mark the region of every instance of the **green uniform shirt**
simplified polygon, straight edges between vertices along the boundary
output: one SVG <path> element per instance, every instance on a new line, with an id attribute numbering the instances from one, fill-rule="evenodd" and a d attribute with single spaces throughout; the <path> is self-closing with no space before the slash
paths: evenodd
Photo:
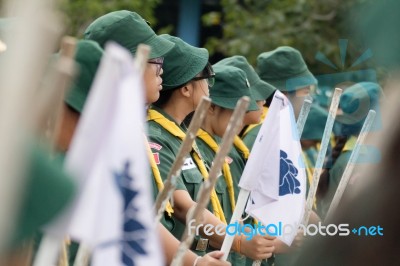
<path id="1" fill-rule="evenodd" d="M 148 131 L 149 129 L 148 137 L 149 143 L 157 164 L 162 179 L 165 180 L 179 151 L 182 141 L 181 139 L 171 134 L 159 124 L 154 121 L 148 121 Z M 201 185 L 203 181 L 203 177 L 192 157 L 188 156 L 186 159 L 181 172 L 177 180 L 177 190 L 186 190 L 194 201 L 196 199 Z M 173 220 L 175 225 L 171 232 L 177 239 L 180 239 L 186 226 L 174 217 Z M 172 118 L 161 109 L 154 107 L 152 108 L 156 110 L 169 120 L 175 122 Z M 199 252 L 195 252 L 201 256 L 205 253 Z M 185 130 L 178 125 L 183 131 Z"/>
<path id="2" fill-rule="evenodd" d="M 227 157 L 227 161 L 230 167 L 234 189 L 235 195 L 235 201 L 237 198 L 239 191 L 238 183 L 244 168 L 244 159 L 238 152 L 235 148 L 232 148 L 230 152 Z M 222 171 L 221 174 L 218 178 L 215 188 L 218 197 L 222 207 L 227 222 L 229 223 L 231 219 L 233 212 L 230 200 L 226 181 Z M 201 139 L 197 137 L 196 142 L 207 167 L 209 169 L 215 156 L 216 155 L 212 148 Z M 245 265 L 246 259 L 244 256 L 232 251 L 228 257 L 228 261 L 233 265 Z M 211 137 L 219 144 L 221 142 L 221 138 L 215 136 Z M 214 251 L 211 247 L 207 252 Z"/>

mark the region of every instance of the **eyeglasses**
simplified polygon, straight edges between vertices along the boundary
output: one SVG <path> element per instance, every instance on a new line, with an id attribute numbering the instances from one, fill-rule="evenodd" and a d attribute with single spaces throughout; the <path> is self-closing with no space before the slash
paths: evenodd
<path id="1" fill-rule="evenodd" d="M 215 75 L 214 73 L 208 76 L 198 77 L 196 77 L 192 79 L 193 81 L 197 81 L 205 79 L 209 87 L 212 87 L 214 85 L 215 81 Z"/>
<path id="2" fill-rule="evenodd" d="M 201 77 L 196 77 L 191 80 L 196 81 L 206 79 L 206 81 L 209 87 L 211 87 L 214 85 L 215 81 L 215 74 L 213 71 L 211 64 L 207 63 L 206 67 L 204 68 L 202 72 L 200 72 Z"/>
<path id="3" fill-rule="evenodd" d="M 159 58 L 149 59 L 148 62 L 150 64 L 155 64 L 157 66 L 156 73 L 157 76 L 160 76 L 161 70 L 163 65 L 164 57 L 157 57 Z"/>

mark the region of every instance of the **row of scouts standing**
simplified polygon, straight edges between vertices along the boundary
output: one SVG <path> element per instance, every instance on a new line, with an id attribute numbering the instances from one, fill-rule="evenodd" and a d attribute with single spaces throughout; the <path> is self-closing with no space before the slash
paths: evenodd
<path id="1" fill-rule="evenodd" d="M 151 52 L 143 75 L 147 115 L 147 131 L 148 159 L 150 163 L 154 200 L 163 188 L 163 184 L 176 158 L 190 122 L 190 118 L 204 96 L 209 97 L 212 102 L 190 153 L 183 164 L 172 198 L 173 209 L 169 203 L 158 227 L 163 246 L 166 263 L 170 263 L 176 251 L 186 225 L 186 217 L 189 210 L 195 205 L 201 184 L 208 178 L 208 173 L 237 102 L 244 96 L 250 97 L 250 103 L 242 122 L 242 127 L 235 138 L 234 143 L 223 165 L 221 175 L 212 191 L 209 207 L 203 214 L 203 224 L 226 225 L 230 221 L 235 208 L 239 190 L 238 184 L 263 120 L 268 116 L 268 108 L 276 90 L 283 92 L 291 103 L 297 119 L 305 97 L 314 94 L 319 82 L 308 69 L 299 51 L 291 47 L 279 47 L 272 51 L 261 53 L 257 58 L 257 64 L 254 69 L 243 56 L 237 55 L 226 58 L 212 65 L 209 61 L 209 54 L 206 49 L 191 46 L 180 38 L 168 35 L 157 35 L 139 14 L 123 10 L 109 13 L 97 19 L 86 28 L 83 40 L 78 41 L 75 59 L 81 69 L 64 100 L 63 113 L 60 133 L 56 141 L 56 146 L 62 160 L 68 150 L 102 56 L 107 42 L 114 42 L 126 49 L 134 55 L 140 43 L 150 45 Z M 345 88 L 340 102 L 335 129 L 332 135 L 324 171 L 321 178 L 310 222 L 317 223 L 324 218 L 369 109 L 376 109 L 381 92 L 379 85 L 374 83 L 359 83 Z M 184 256 L 184 265 L 250 265 L 257 260 L 262 260 L 263 265 L 289 265 L 300 248 L 303 239 L 301 231 L 290 248 L 276 237 L 257 235 L 247 241 L 243 235 L 236 235 L 227 262 L 218 259 L 223 255 L 219 250 L 225 237 L 215 234 L 208 237 L 201 229 L 191 248 Z M 34 168 L 50 168 L 54 171 L 40 177 L 32 174 L 34 184 L 45 186 L 52 182 L 57 182 L 51 192 L 62 196 L 53 213 L 48 213 L 48 217 L 17 226 L 30 230 L 19 230 L 14 243 L 16 247 L 32 236 L 56 214 L 56 209 L 61 209 L 72 196 L 73 186 L 68 178 L 48 162 L 38 161 L 41 156 L 32 156 Z M 311 185 L 313 171 L 328 114 L 327 110 L 315 100 L 311 108 L 301 140 L 306 165 L 307 185 Z M 72 242 L 68 249 L 71 266 L 74 261 L 79 243 Z M 352 116 L 360 102 L 369 101 L 369 106 L 357 117 Z M 38 190 L 28 191 L 26 201 L 32 203 Z M 60 175 L 57 179 L 46 180 L 48 176 Z M 253 219 L 246 219 L 244 223 L 253 223 Z"/>

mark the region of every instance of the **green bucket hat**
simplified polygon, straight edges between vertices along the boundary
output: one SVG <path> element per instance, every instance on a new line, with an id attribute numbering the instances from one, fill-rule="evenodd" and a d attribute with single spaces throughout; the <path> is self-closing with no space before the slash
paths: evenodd
<path id="1" fill-rule="evenodd" d="M 374 110 L 378 112 L 379 103 L 379 99 L 381 94 L 381 90 L 380 86 L 376 83 L 370 82 L 361 82 L 347 88 L 343 93 L 340 99 L 339 106 L 344 113 L 337 116 L 337 121 L 343 124 L 357 126 L 361 127 L 370 109 Z"/>
<path id="2" fill-rule="evenodd" d="M 275 92 L 276 88 L 268 83 L 261 80 L 253 68 L 248 62 L 246 58 L 243 56 L 236 55 L 231 57 L 226 58 L 218 62 L 217 64 L 224 64 L 240 68 L 242 70 L 245 72 L 250 84 L 250 88 L 253 95 L 256 101 L 264 100 L 268 98 Z"/>
<path id="3" fill-rule="evenodd" d="M 86 99 L 88 95 L 96 73 L 102 56 L 103 55 L 103 51 L 99 45 L 96 42 L 87 40 L 82 40 L 77 43 L 75 56 L 75 60 L 78 64 L 79 68 L 79 72 L 73 81 L 72 85 L 65 98 L 65 102 L 71 107 L 78 112 L 81 113 L 83 109 Z"/>
<path id="4" fill-rule="evenodd" d="M 250 97 L 250 103 L 247 111 L 255 111 L 259 109 L 250 89 L 250 85 L 245 72 L 237 67 L 220 64 L 214 64 L 213 67 L 215 74 L 215 82 L 214 86 L 210 90 L 210 97 L 213 103 L 216 105 L 224 108 L 234 110 L 238 101 L 241 97 L 246 96 Z"/>
<path id="5" fill-rule="evenodd" d="M 311 85 L 316 85 L 318 82 L 309 70 L 300 52 L 292 47 L 282 46 L 272 51 L 261 53 L 257 58 L 257 72 L 262 80 L 274 86 L 281 91 L 295 91 L 300 88 Z"/>
<path id="6" fill-rule="evenodd" d="M 188 82 L 195 77 L 206 67 L 208 63 L 209 55 L 207 49 L 192 46 L 185 42 L 180 38 L 164 34 L 165 35 L 160 35 L 160 37 L 171 42 L 176 44 L 164 58 L 163 71 L 162 77 L 163 81 L 163 91 L 170 90 L 178 87 Z"/>
<path id="7" fill-rule="evenodd" d="M 25 187 L 24 187 L 19 209 L 17 213 L 17 218 L 14 231 L 12 232 L 10 247 L 17 247 L 22 241 L 31 237 L 42 227 L 46 225 L 56 217 L 68 204 L 73 198 L 76 188 L 74 182 L 67 174 L 62 171 L 62 165 L 60 160 L 50 160 L 48 154 L 41 148 L 37 146 L 30 147 L 28 161 L 28 169 L 26 170 Z"/>
<path id="8" fill-rule="evenodd" d="M 312 104 L 310 109 L 309 114 L 307 118 L 301 138 L 303 140 L 318 140 L 318 141 L 322 140 L 322 138 L 328 116 L 328 111 L 326 110 L 322 107 L 316 104 Z"/>
<path id="9" fill-rule="evenodd" d="M 108 41 L 113 41 L 128 49 L 134 56 L 138 45 L 142 43 L 151 46 L 151 51 L 149 57 L 151 59 L 164 56 L 174 45 L 174 44 L 165 39 L 163 39 L 156 35 L 152 29 L 143 18 L 139 15 L 137 13 L 125 10 L 121 10 L 106 14 L 97 19 L 89 25 L 84 34 L 84 38 L 98 42 L 103 49 Z"/>

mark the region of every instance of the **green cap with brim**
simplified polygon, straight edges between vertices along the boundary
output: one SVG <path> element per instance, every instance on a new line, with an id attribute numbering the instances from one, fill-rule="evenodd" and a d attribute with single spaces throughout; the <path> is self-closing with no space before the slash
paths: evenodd
<path id="1" fill-rule="evenodd" d="M 48 154 L 40 147 L 34 145 L 29 152 L 29 163 L 26 175 L 20 206 L 17 215 L 17 219 L 11 241 L 11 248 L 16 247 L 24 240 L 31 238 L 40 229 L 56 218 L 61 212 L 72 201 L 76 188 L 75 183 L 67 174 L 62 171 L 62 163 L 58 160 L 50 160 Z"/>
<path id="2" fill-rule="evenodd" d="M 213 67 L 215 74 L 215 82 L 214 86 L 210 90 L 210 96 L 212 103 L 218 106 L 231 110 L 235 109 L 236 105 L 240 98 L 247 95 L 250 99 L 250 103 L 247 111 L 255 111 L 259 109 L 250 89 L 250 85 L 245 72 L 242 70 L 236 67 L 220 64 L 214 64 Z"/>
<path id="3" fill-rule="evenodd" d="M 96 42 L 87 40 L 82 40 L 77 43 L 75 56 L 75 60 L 78 65 L 78 73 L 74 80 L 72 81 L 72 85 L 65 98 L 65 102 L 72 108 L 76 111 L 80 113 L 82 112 L 85 103 L 91 87 L 99 65 L 103 54 L 103 50 L 101 48 Z"/>
<path id="4" fill-rule="evenodd" d="M 158 36 L 141 16 L 134 12 L 124 10 L 120 10 L 103 15 L 90 24 L 84 34 L 84 38 L 98 42 L 103 49 L 108 41 L 114 41 L 129 50 L 134 56 L 139 44 L 145 44 L 151 46 L 151 51 L 149 57 L 151 59 L 166 56 L 164 55 L 175 45 L 169 41 Z"/>
<path id="5" fill-rule="evenodd" d="M 370 82 L 361 82 L 347 88 L 342 94 L 340 99 L 339 106 L 343 113 L 337 116 L 337 121 L 345 125 L 357 125 L 361 127 L 370 109 L 377 111 L 379 100 L 381 94 L 381 90 L 380 86 L 376 83 Z"/>
<path id="6" fill-rule="evenodd" d="M 304 140 L 312 140 L 321 141 L 325 127 L 326 122 L 328 117 L 328 111 L 322 107 L 316 104 L 312 104 L 310 109 L 302 134 L 301 139 Z"/>
<path id="7" fill-rule="evenodd" d="M 306 64 L 300 52 L 292 47 L 282 46 L 272 51 L 261 53 L 257 58 L 257 72 L 262 80 L 272 85 L 282 91 L 295 91 L 304 87 L 317 84 L 318 82 L 316 79 L 308 69 Z"/>
<path id="8" fill-rule="evenodd" d="M 247 59 L 243 56 L 236 55 L 231 57 L 226 58 L 218 62 L 217 64 L 224 64 L 240 68 L 242 70 L 246 73 L 248 79 L 250 84 L 250 89 L 256 101 L 260 101 L 264 100 L 268 98 L 276 91 L 275 87 L 266 82 L 262 81 L 252 66 L 248 63 Z"/>
<path id="9" fill-rule="evenodd" d="M 208 62 L 209 56 L 207 49 L 192 46 L 185 42 L 180 38 L 164 34 L 165 35 L 160 35 L 160 37 L 171 42 L 176 45 L 168 52 L 164 58 L 162 80 L 163 78 L 163 91 L 168 90 L 174 89 L 180 86 L 185 84 L 198 75 L 206 66 Z"/>

